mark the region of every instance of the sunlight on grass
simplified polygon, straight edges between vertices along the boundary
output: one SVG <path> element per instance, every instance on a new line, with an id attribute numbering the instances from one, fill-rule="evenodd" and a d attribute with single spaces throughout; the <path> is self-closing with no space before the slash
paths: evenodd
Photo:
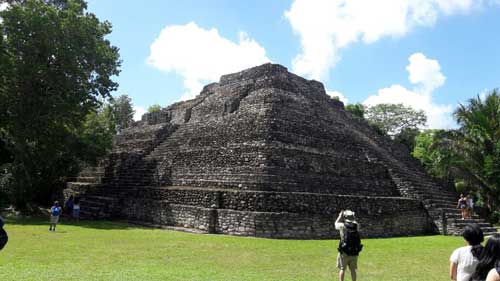
<path id="1" fill-rule="evenodd" d="M 48 224 L 39 220 L 11 221 L 5 226 L 10 238 L 9 243 L 4 250 L 0 252 L 0 280 L 331 280 L 336 278 L 338 272 L 335 267 L 337 240 L 276 240 L 216 235 L 203 235 L 137 227 L 121 223 L 101 222 L 85 222 L 59 225 L 56 233 L 48 232 Z M 463 240 L 458 237 L 431 236 L 423 237 L 380 239 L 363 239 L 364 248 L 359 260 L 359 279 L 377 281 L 384 280 L 447 280 L 448 259 L 453 249 L 463 245 Z"/>

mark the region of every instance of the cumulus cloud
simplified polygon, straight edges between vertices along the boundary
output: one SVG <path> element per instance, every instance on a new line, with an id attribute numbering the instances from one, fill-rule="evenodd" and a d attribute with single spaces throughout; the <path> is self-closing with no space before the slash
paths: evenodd
<path id="1" fill-rule="evenodd" d="M 329 69 L 333 67 L 340 58 L 339 51 L 353 43 L 361 41 L 365 43 L 371 43 L 388 36 L 396 37 L 404 35 L 416 26 L 430 26 L 434 24 L 440 15 L 450 15 L 461 12 L 467 12 L 480 4 L 482 0 L 379 0 L 375 1 L 355 0 L 295 0 L 289 10 L 285 12 L 285 16 L 291 25 L 294 31 L 300 38 L 302 50 L 292 61 L 293 72 L 320 80 L 327 76 Z"/>
<path id="2" fill-rule="evenodd" d="M 428 128 L 450 128 L 456 126 L 451 115 L 453 108 L 451 105 L 439 105 L 432 102 L 433 91 L 444 84 L 446 78 L 441 72 L 438 60 L 429 59 L 421 53 L 414 53 L 409 58 L 409 64 L 406 68 L 409 74 L 409 81 L 414 85 L 414 89 L 408 89 L 400 85 L 393 85 L 389 87 L 378 90 L 377 94 L 368 97 L 363 103 L 365 106 L 371 106 L 382 103 L 404 104 L 418 110 L 423 110 L 426 114 L 428 118 Z"/>
<path id="3" fill-rule="evenodd" d="M 167 72 L 173 72 L 182 76 L 184 80 L 184 85 L 187 91 L 182 97 L 183 100 L 192 98 L 198 94 L 202 88 L 204 84 L 218 80 L 221 75 L 239 71 L 251 67 L 271 61 L 266 55 L 265 49 L 245 33 L 240 31 L 238 42 L 234 42 L 221 36 L 216 28 L 206 29 L 198 26 L 195 22 L 191 22 L 185 25 L 174 25 L 165 27 L 150 47 L 150 54 L 147 60 L 148 63 L 158 69 Z"/>
<path id="4" fill-rule="evenodd" d="M 145 108 L 140 106 L 133 106 L 134 114 L 133 118 L 135 122 L 141 120 L 143 114 L 147 113 L 146 112 Z"/>
<path id="5" fill-rule="evenodd" d="M 440 66 L 437 60 L 429 59 L 425 57 L 422 53 L 415 53 L 410 56 L 409 59 L 410 64 L 406 68 L 409 74 L 409 79 L 411 83 L 416 84 L 421 84 L 424 92 L 431 92 L 435 89 L 443 85 L 446 79 L 444 75 L 441 72 Z"/>
<path id="6" fill-rule="evenodd" d="M 346 96 L 340 92 L 336 91 L 332 91 L 326 90 L 326 92 L 329 96 L 333 98 L 337 98 L 342 102 L 345 104 L 349 103 L 348 102 L 348 98 Z"/>

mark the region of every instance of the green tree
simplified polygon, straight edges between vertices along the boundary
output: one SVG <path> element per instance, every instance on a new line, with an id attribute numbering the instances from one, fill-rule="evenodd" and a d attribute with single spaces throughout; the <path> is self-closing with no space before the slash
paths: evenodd
<path id="1" fill-rule="evenodd" d="M 360 103 L 355 103 L 357 104 L 350 104 L 346 105 L 345 109 L 348 113 L 349 112 L 355 116 L 362 118 L 364 118 L 365 108 L 365 106 Z"/>
<path id="2" fill-rule="evenodd" d="M 412 129 L 417 130 L 419 127 L 426 126 L 427 118 L 425 114 L 422 110 L 415 110 L 411 107 L 407 107 L 402 104 L 379 104 L 367 108 L 364 115 L 367 120 L 374 126 L 378 128 L 386 134 L 394 138 L 397 135 L 406 130 Z"/>
<path id="3" fill-rule="evenodd" d="M 456 132 L 452 130 L 447 131 L 445 130 L 424 130 L 417 135 L 414 148 L 412 154 L 415 158 L 419 159 L 426 171 L 433 176 L 441 178 L 447 178 L 452 177 L 451 171 L 450 169 L 451 165 L 456 158 L 456 154 L 452 145 L 456 136 Z"/>
<path id="4" fill-rule="evenodd" d="M 12 200 L 20 207 L 25 207 L 27 203 L 33 199 L 44 200 L 48 198 L 51 190 L 59 185 L 67 174 L 74 172 L 77 161 L 84 158 L 85 149 L 81 149 L 81 142 L 78 135 L 88 114 L 96 109 L 118 86 L 111 77 L 119 74 L 120 63 L 118 49 L 112 46 L 105 36 L 111 32 L 111 25 L 107 22 L 100 22 L 95 15 L 86 12 L 86 3 L 81 0 L 26 0 L 22 1 L 10 1 L 10 6 L 0 14 L 3 20 L 0 24 L 0 121 L 1 138 L 14 157 L 7 169 L 12 179 L 9 183 L 9 190 Z"/>
<path id="5" fill-rule="evenodd" d="M 413 151 L 416 144 L 416 139 L 420 132 L 420 130 L 415 128 L 405 128 L 398 134 L 394 136 L 394 141 L 395 141 L 407 147 L 410 152 L 412 152 Z"/>
<path id="6" fill-rule="evenodd" d="M 95 165 L 97 160 L 110 152 L 112 147 L 114 138 L 117 132 L 116 129 L 117 128 L 111 105 L 105 104 L 96 111 L 91 112 L 87 115 L 83 124 L 78 133 L 78 138 L 81 144 L 81 147 L 85 149 L 82 160 L 87 163 Z"/>
<path id="7" fill-rule="evenodd" d="M 425 132 L 418 136 L 416 146 L 413 153 L 423 164 L 431 174 L 441 177 L 450 177 L 454 179 L 457 187 L 470 191 L 477 192 L 487 207 L 491 210 L 496 210 L 500 205 L 500 97 L 497 90 L 492 90 L 484 99 L 479 96 L 469 100 L 467 104 L 460 104 L 454 115 L 460 127 L 455 130 L 445 131 L 441 130 Z"/>
<path id="8" fill-rule="evenodd" d="M 497 90 L 493 90 L 483 99 L 479 96 L 468 101 L 468 104 L 460 104 L 458 108 L 454 113 L 455 118 L 460 126 L 454 139 L 454 146 L 457 160 L 451 163 L 454 172 L 455 178 L 460 179 L 463 183 L 480 192 L 485 200 L 488 207 L 492 210 L 499 206 L 500 198 L 500 97 Z"/>
<path id="9" fill-rule="evenodd" d="M 147 113 L 151 113 L 156 112 L 161 110 L 161 106 L 159 104 L 156 104 L 149 106 L 147 111 L 149 112 Z"/>
<path id="10" fill-rule="evenodd" d="M 122 95 L 117 98 L 111 100 L 111 106 L 113 113 L 113 117 L 114 117 L 117 128 L 116 128 L 118 132 L 124 129 L 129 127 L 133 122 L 133 117 L 135 112 L 133 109 L 131 98 L 126 95 Z"/>

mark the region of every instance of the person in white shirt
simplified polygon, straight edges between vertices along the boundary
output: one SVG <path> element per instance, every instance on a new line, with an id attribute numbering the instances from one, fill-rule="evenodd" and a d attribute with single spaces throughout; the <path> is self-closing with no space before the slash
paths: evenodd
<path id="1" fill-rule="evenodd" d="M 480 227 L 476 224 L 469 224 L 464 227 L 463 237 L 467 245 L 468 246 L 461 247 L 455 250 L 450 257 L 450 278 L 454 281 L 469 281 L 472 275 L 475 271 L 479 261 L 479 257 L 481 254 L 483 247 L 481 243 L 484 239 L 484 235 Z"/>
<path id="2" fill-rule="evenodd" d="M 472 194 L 469 194 L 467 197 L 467 204 L 468 214 L 468 218 L 470 219 L 472 218 L 474 214 L 473 209 L 474 211 L 474 202 Z"/>

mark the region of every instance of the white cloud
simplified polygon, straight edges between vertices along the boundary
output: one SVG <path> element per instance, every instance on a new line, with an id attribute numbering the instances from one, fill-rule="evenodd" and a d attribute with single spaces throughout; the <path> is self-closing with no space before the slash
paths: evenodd
<path id="1" fill-rule="evenodd" d="M 293 29 L 300 36 L 302 52 L 295 57 L 292 63 L 294 72 L 319 80 L 327 76 L 329 69 L 333 67 L 340 58 L 339 51 L 353 43 L 360 41 L 367 43 L 372 43 L 384 37 L 391 36 L 403 36 L 415 26 L 432 26 L 441 14 L 450 15 L 460 12 L 466 12 L 479 5 L 482 0 L 379 0 L 375 1 L 357 0 L 295 0 L 290 8 L 285 14 Z"/>
<path id="2" fill-rule="evenodd" d="M 133 106 L 133 109 L 135 112 L 133 117 L 134 121 L 138 121 L 141 120 L 143 114 L 147 113 L 146 112 L 145 108 L 140 106 Z"/>
<path id="3" fill-rule="evenodd" d="M 453 108 L 451 105 L 441 105 L 433 103 L 432 98 L 433 90 L 443 85 L 446 79 L 440 70 L 440 66 L 437 60 L 429 59 L 425 57 L 422 53 L 414 53 L 409 58 L 409 65 L 405 68 L 409 73 L 409 80 L 414 85 L 414 89 L 408 89 L 400 85 L 393 85 L 389 87 L 378 90 L 377 94 L 368 97 L 363 104 L 367 106 L 371 106 L 382 103 L 391 103 L 396 104 L 400 103 L 418 110 L 423 110 L 426 114 L 428 118 L 428 128 L 450 128 L 456 126 L 451 115 Z"/>
<path id="4" fill-rule="evenodd" d="M 181 99 L 187 99 L 192 98 L 198 94 L 202 88 L 204 84 L 218 80 L 221 75 L 239 71 L 251 67 L 271 61 L 266 55 L 266 50 L 242 31 L 239 35 L 239 42 L 235 43 L 221 36 L 216 28 L 208 29 L 200 28 L 195 22 L 191 22 L 185 25 L 178 25 L 168 26 L 163 29 L 157 39 L 150 45 L 150 54 L 146 62 L 158 69 L 167 72 L 174 72 L 180 74 L 184 80 L 184 85 L 187 91 Z"/>
<path id="5" fill-rule="evenodd" d="M 416 84 L 420 83 L 423 87 L 423 91 L 427 92 L 431 92 L 435 89 L 443 85 L 446 79 L 446 78 L 441 72 L 440 66 L 437 60 L 429 59 L 425 57 L 422 53 L 413 53 L 409 58 L 410 64 L 405 68 L 409 73 L 409 79 L 411 83 Z"/>
<path id="6" fill-rule="evenodd" d="M 347 97 L 340 92 L 336 91 L 332 91 L 326 90 L 327 95 L 328 95 L 333 98 L 338 97 L 340 101 L 347 105 L 348 101 Z"/>
<path id="7" fill-rule="evenodd" d="M 483 88 L 485 89 L 481 90 L 479 94 L 478 93 L 479 97 L 483 100 L 486 99 L 486 98 L 490 92 L 491 90 L 487 88 Z M 461 103 L 463 103 L 462 101 Z"/>

